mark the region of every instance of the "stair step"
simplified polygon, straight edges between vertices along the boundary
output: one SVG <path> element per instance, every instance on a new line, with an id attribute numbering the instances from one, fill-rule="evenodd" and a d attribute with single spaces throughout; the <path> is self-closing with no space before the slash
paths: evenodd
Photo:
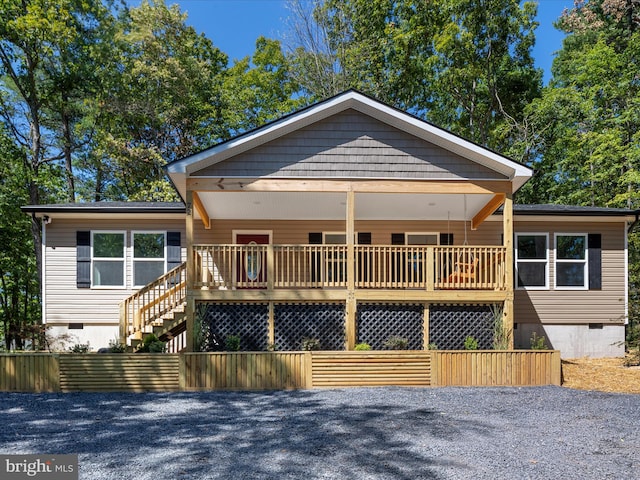
<path id="1" fill-rule="evenodd" d="M 128 337 L 130 345 L 134 351 L 138 349 L 145 336 L 152 333 L 164 341 L 168 335 L 174 336 L 186 330 L 186 302 L 183 302 L 164 314 L 160 315 L 154 320 L 143 326 L 141 331 L 135 332 Z"/>

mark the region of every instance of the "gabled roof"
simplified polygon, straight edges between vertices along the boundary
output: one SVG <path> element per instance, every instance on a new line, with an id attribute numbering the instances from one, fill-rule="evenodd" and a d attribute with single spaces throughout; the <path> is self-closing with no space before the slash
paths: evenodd
<path id="1" fill-rule="evenodd" d="M 374 118 L 391 126 L 494 171 L 512 181 L 514 191 L 520 188 L 532 175 L 532 170 L 521 164 L 414 116 L 378 101 L 354 90 L 350 90 L 343 93 L 298 111 L 190 156 L 170 163 L 165 169 L 179 192 L 184 198 L 186 193 L 186 179 L 193 173 L 294 132 L 345 111 L 351 109 Z"/>

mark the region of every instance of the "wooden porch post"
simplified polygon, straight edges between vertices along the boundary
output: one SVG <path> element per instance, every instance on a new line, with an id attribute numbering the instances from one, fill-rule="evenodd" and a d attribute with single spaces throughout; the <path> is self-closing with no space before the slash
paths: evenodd
<path id="1" fill-rule="evenodd" d="M 513 198 L 511 192 L 507 192 L 504 203 L 503 210 L 503 241 L 505 249 L 505 283 L 507 287 L 506 293 L 507 293 L 504 304 L 504 327 L 507 331 L 511 332 L 509 340 L 509 348 L 514 349 L 514 337 L 513 333 L 514 321 L 514 252 L 513 238 L 514 236 L 513 225 Z"/>
<path id="2" fill-rule="evenodd" d="M 345 327 L 346 335 L 346 346 L 347 350 L 354 350 L 356 341 L 356 317 L 355 284 L 355 248 L 354 244 L 355 236 L 355 193 L 352 189 L 347 192 L 346 211 L 346 231 L 347 253 L 347 287 L 346 310 L 346 323 Z"/>
<path id="3" fill-rule="evenodd" d="M 425 303 L 423 307 L 423 350 L 429 350 L 430 338 L 429 329 L 430 329 L 429 325 L 430 315 L 430 303 Z"/>
<path id="4" fill-rule="evenodd" d="M 193 249 L 193 194 L 192 190 L 187 190 L 186 195 L 186 232 L 187 254 L 187 267 L 186 278 L 187 300 L 185 314 L 186 312 L 186 351 L 192 353 L 195 349 L 194 325 L 195 317 L 195 302 L 193 289 L 195 281 L 195 261 Z"/>

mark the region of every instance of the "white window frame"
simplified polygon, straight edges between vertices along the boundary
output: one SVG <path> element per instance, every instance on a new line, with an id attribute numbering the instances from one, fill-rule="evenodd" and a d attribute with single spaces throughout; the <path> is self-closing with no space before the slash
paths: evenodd
<path id="1" fill-rule="evenodd" d="M 516 290 L 549 290 L 549 273 L 550 255 L 549 232 L 516 232 L 514 240 L 514 264 L 515 275 L 514 282 Z M 546 249 L 546 255 L 545 259 L 519 259 L 518 252 L 518 236 L 538 236 L 545 237 Z M 545 286 L 519 286 L 518 284 L 519 272 L 518 263 L 540 263 L 544 261 L 545 263 Z"/>
<path id="2" fill-rule="evenodd" d="M 440 245 L 440 232 L 405 232 L 405 245 L 419 246 L 421 245 L 432 246 L 436 246 Z M 409 243 L 409 236 L 419 236 L 417 235 L 426 236 L 436 236 L 436 244 L 423 244 Z"/>
<path id="3" fill-rule="evenodd" d="M 144 258 L 137 259 L 135 256 L 135 234 L 161 234 L 164 236 L 163 265 L 163 273 L 167 273 L 167 231 L 159 230 L 151 230 L 147 231 L 142 230 L 131 231 L 131 269 L 132 267 L 131 276 L 132 288 L 139 289 L 146 285 L 135 285 L 135 274 L 136 262 L 141 262 L 145 261 L 154 262 L 160 262 L 159 258 L 154 259 Z"/>
<path id="4" fill-rule="evenodd" d="M 564 233 L 556 232 L 554 235 L 554 247 L 555 251 L 554 262 L 554 289 L 559 290 L 589 290 L 589 277 L 588 260 L 589 256 L 588 235 L 587 233 Z M 562 259 L 558 258 L 558 237 L 584 237 L 584 259 Z M 583 286 L 570 286 L 558 285 L 558 265 L 564 263 L 583 263 Z"/>
<path id="5" fill-rule="evenodd" d="M 126 231 L 122 230 L 91 230 L 91 288 L 94 289 L 102 289 L 106 290 L 111 289 L 122 289 L 126 288 L 126 277 L 127 267 L 126 263 L 127 254 L 126 256 L 127 244 L 126 240 L 127 238 Z M 99 261 L 122 262 L 123 269 L 122 285 L 96 285 L 94 281 L 94 261 Z M 123 241 L 123 248 L 122 257 L 96 257 L 94 254 L 94 238 L 95 234 L 118 234 L 122 235 Z"/>
<path id="6" fill-rule="evenodd" d="M 323 245 L 346 245 L 346 232 L 342 231 L 330 231 L 324 232 L 323 230 L 322 235 L 322 239 Z M 327 237 L 333 235 L 340 235 L 344 237 L 344 242 L 340 243 L 327 243 Z M 358 242 L 357 241 L 357 232 L 355 235 L 354 243 Z"/>
<path id="7" fill-rule="evenodd" d="M 336 266 L 340 266 L 337 272 L 343 272 L 346 276 L 346 268 L 343 266 L 346 265 L 346 257 L 342 257 L 340 253 L 338 257 L 333 257 L 333 253 L 325 251 L 323 261 L 324 261 L 324 265 L 322 269 L 322 282 L 339 282 L 340 280 L 332 277 L 337 274 L 333 270 L 329 271 L 329 265 Z M 346 245 L 346 231 L 322 231 L 322 239 L 323 245 Z M 340 235 L 344 237 L 344 243 L 327 243 L 327 237 L 332 235 Z M 358 233 L 354 231 L 354 244 L 357 244 Z"/>

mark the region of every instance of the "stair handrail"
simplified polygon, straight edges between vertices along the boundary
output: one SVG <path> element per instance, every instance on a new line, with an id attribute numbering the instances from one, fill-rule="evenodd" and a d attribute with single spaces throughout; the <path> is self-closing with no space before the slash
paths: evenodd
<path id="1" fill-rule="evenodd" d="M 186 300 L 186 261 L 135 292 L 120 303 L 120 339 L 124 344 L 128 336 L 144 331 L 147 326 L 157 321 L 165 314 L 183 304 Z"/>

